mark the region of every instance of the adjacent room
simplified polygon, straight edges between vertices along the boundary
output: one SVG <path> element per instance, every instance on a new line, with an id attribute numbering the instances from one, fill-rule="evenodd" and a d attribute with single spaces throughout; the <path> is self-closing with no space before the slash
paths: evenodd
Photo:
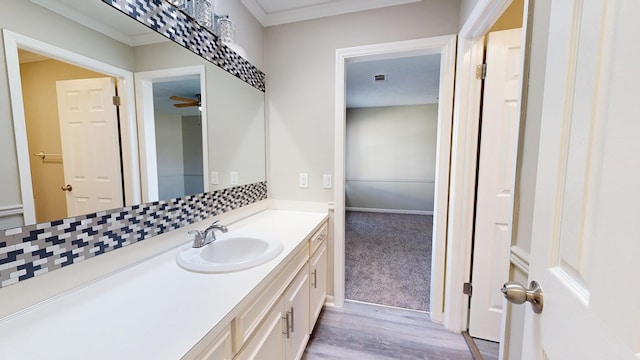
<path id="1" fill-rule="evenodd" d="M 346 134 L 346 179 L 345 253 L 346 299 L 427 312 L 429 308 L 430 275 L 438 112 L 438 99 L 440 64 L 440 55 L 421 55 L 388 59 L 352 62 L 347 65 Z"/>

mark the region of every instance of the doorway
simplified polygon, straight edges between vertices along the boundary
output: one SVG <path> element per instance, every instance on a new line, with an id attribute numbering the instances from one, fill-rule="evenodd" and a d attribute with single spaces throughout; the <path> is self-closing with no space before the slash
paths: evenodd
<path id="1" fill-rule="evenodd" d="M 141 163 L 143 186 L 142 192 L 144 202 L 163 200 L 209 191 L 207 116 L 205 77 L 204 66 L 188 67 L 135 73 L 138 116 L 140 123 Z M 162 148 L 158 147 L 162 143 Z"/>
<path id="2" fill-rule="evenodd" d="M 37 223 L 124 206 L 118 123 L 116 108 L 111 106 L 112 98 L 117 92 L 114 79 L 103 74 L 24 50 L 19 48 L 20 71 L 29 151 L 32 155 L 30 163 L 36 218 Z M 99 189 L 101 202 L 94 200 Z M 97 177 L 101 179 L 99 187 L 94 184 Z M 99 169 L 92 164 L 101 163 Z"/>
<path id="3" fill-rule="evenodd" d="M 23 199 L 24 219 L 26 224 L 37 223 L 32 176 L 31 164 L 34 159 L 38 161 L 46 161 L 46 154 L 45 149 L 32 150 L 29 146 L 27 127 L 25 113 L 25 102 L 33 100 L 24 98 L 23 86 L 21 77 L 19 48 L 23 55 L 22 59 L 29 57 L 34 61 L 49 59 L 57 65 L 84 74 L 80 77 L 106 77 L 112 79 L 121 102 L 117 110 L 119 125 L 115 135 L 120 146 L 118 164 L 121 178 L 120 182 L 125 204 L 140 203 L 140 189 L 137 150 L 136 128 L 134 108 L 128 105 L 133 104 L 133 73 L 42 42 L 4 29 L 3 33 L 10 91 L 21 190 Z M 58 156 L 50 156 L 49 160 L 60 162 L 61 151 L 52 153 Z M 53 192 L 62 192 L 61 187 L 67 184 L 63 184 Z M 50 112 L 56 113 L 55 109 Z"/>
<path id="4" fill-rule="evenodd" d="M 431 269 L 430 315 L 433 320 L 442 322 L 443 313 L 444 263 L 446 243 L 446 222 L 450 148 L 451 130 L 451 119 L 453 103 L 453 79 L 455 59 L 455 36 L 440 37 L 358 47 L 337 50 L 336 55 L 336 93 L 336 139 L 342 139 L 336 142 L 335 161 L 335 171 L 336 183 L 334 195 L 335 202 L 334 231 L 334 303 L 339 306 L 343 304 L 345 297 L 345 210 L 346 206 L 345 189 L 345 165 L 346 99 L 345 78 L 347 63 L 424 55 L 440 54 L 440 83 L 438 93 L 439 101 L 437 127 L 436 164 L 434 191 L 434 212 L 432 260 Z"/>
<path id="5" fill-rule="evenodd" d="M 439 54 L 433 54 L 366 61 L 355 61 L 347 64 L 346 85 L 346 180 L 345 249 L 346 299 L 428 312 L 436 156 L 438 112 L 438 95 L 441 58 Z"/>

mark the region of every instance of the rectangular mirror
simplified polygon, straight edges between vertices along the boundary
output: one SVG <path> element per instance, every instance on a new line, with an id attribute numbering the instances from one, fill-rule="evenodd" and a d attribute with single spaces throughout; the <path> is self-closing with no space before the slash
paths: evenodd
<path id="1" fill-rule="evenodd" d="M 264 93 L 199 56 L 155 33 L 141 24 L 98 0 L 34 0 L 4 3 L 7 8 L 0 16 L 0 25 L 4 31 L 4 52 L 8 78 L 0 78 L 10 93 L 0 92 L 4 122 L 0 125 L 0 143 L 8 155 L 0 161 L 4 170 L 0 178 L 5 187 L 0 193 L 0 210 L 5 209 L 0 221 L 1 229 L 49 221 L 96 211 L 93 202 L 102 210 L 266 181 L 265 148 Z M 82 131 L 75 120 L 62 121 L 61 112 L 73 113 L 85 99 L 98 99 L 96 85 L 88 85 L 85 96 L 78 90 L 63 87 L 81 80 L 104 79 L 104 102 L 112 98 L 111 90 L 119 97 L 116 127 L 109 130 L 96 122 Z M 13 204 L 24 204 L 24 221 L 19 209 L 12 213 Z M 86 178 L 93 178 L 99 185 L 83 186 Z M 38 27 L 30 26 L 26 19 L 40 22 Z M 111 173 L 106 172 L 106 164 L 111 164 Z M 91 111 L 100 107 L 92 102 Z M 9 107 L 9 103 L 22 105 Z"/>

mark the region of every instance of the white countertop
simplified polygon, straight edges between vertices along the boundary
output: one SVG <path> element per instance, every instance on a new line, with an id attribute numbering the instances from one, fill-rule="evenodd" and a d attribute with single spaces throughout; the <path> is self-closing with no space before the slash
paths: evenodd
<path id="1" fill-rule="evenodd" d="M 279 266 L 326 217 L 327 213 L 272 210 L 266 210 L 229 226 L 229 233 L 238 232 L 263 233 L 267 236 L 279 238 L 284 243 L 284 250 L 278 257 L 262 265 L 247 270 L 224 274 L 202 274 L 186 271 L 177 265 L 175 258 L 182 246 L 157 256 L 100 280 L 52 299 L 0 322 L 0 359 L 151 359 L 179 359 L 215 326 L 228 316 L 241 301 Z M 181 236 L 188 242 L 186 230 L 180 229 L 160 236 Z"/>

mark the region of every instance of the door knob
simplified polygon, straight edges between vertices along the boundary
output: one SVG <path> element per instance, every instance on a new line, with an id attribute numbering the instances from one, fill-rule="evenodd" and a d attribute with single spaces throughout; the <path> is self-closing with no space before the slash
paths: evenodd
<path id="1" fill-rule="evenodd" d="M 530 302 L 533 310 L 536 314 L 541 314 L 543 307 L 543 294 L 539 284 L 535 281 L 531 281 L 529 289 L 524 288 L 524 286 L 516 282 L 508 282 L 503 285 L 501 291 L 509 302 L 516 304 L 521 304 L 525 302 Z"/>
<path id="2" fill-rule="evenodd" d="M 70 192 L 72 191 L 72 187 L 71 185 L 67 185 L 60 188 L 64 191 L 68 191 Z"/>

